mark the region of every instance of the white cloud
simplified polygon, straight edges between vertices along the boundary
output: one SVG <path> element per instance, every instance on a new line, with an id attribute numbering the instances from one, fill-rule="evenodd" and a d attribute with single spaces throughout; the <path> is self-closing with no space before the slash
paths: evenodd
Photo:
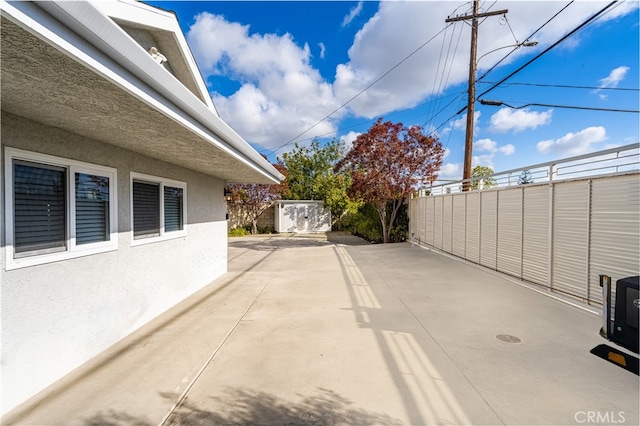
<path id="1" fill-rule="evenodd" d="M 599 126 L 592 126 L 584 129 L 576 133 L 568 133 L 564 136 L 558 139 L 552 140 L 546 140 L 540 141 L 537 145 L 537 149 L 540 153 L 547 154 L 555 154 L 561 156 L 572 156 L 584 154 L 593 151 L 592 145 L 607 140 L 605 127 Z"/>
<path id="2" fill-rule="evenodd" d="M 445 159 L 451 154 L 451 150 L 449 148 L 445 148 L 444 150 L 443 159 Z"/>
<path id="3" fill-rule="evenodd" d="M 600 93 L 601 89 L 608 88 L 616 88 L 621 81 L 625 78 L 626 74 L 629 70 L 629 67 L 625 66 L 621 66 L 612 70 L 608 76 L 599 80 L 600 84 L 599 88 L 593 91 L 592 93 L 597 94 L 600 99 L 604 101 L 608 100 L 608 95 Z"/>
<path id="4" fill-rule="evenodd" d="M 345 144 L 345 148 L 348 150 L 352 147 L 353 143 L 356 139 L 361 133 L 351 131 L 344 135 L 339 138 Z"/>
<path id="5" fill-rule="evenodd" d="M 443 34 L 416 50 L 442 29 L 446 18 L 453 13 L 456 5 L 446 1 L 378 2 L 379 9 L 358 31 L 348 51 L 348 60 L 336 66 L 334 79 L 326 80 L 312 64 L 308 40 L 295 40 L 292 35 L 251 33 L 249 26 L 227 20 L 222 16 L 206 13 L 197 14 L 187 34 L 189 45 L 205 78 L 219 75 L 237 82 L 240 88 L 233 94 L 223 94 L 214 86 L 210 86 L 216 106 L 223 119 L 248 141 L 269 148 L 280 145 L 306 130 L 350 99 L 363 92 L 343 109 L 305 134 L 305 138 L 336 132 L 336 123 L 347 113 L 354 117 L 377 118 L 390 112 L 412 107 L 455 85 L 464 84 L 468 77 L 469 38 L 463 36 L 449 56 L 446 85 L 435 84 L 443 73 L 437 62 L 443 41 Z M 602 7 L 597 2 L 574 2 L 568 9 L 546 25 L 535 37 L 542 45 L 554 41 Z M 531 33 L 549 18 L 549 9 L 536 2 L 506 2 L 499 5 L 509 9 L 509 21 L 519 37 Z M 496 18 L 484 20 L 478 48 L 479 57 L 494 49 L 513 44 L 512 32 Z M 638 2 L 625 2 L 600 19 L 599 23 L 624 15 L 638 7 Z M 493 65 L 506 52 L 497 51 L 482 58 L 479 64 L 479 73 Z M 346 26 L 363 10 L 360 1 L 343 20 Z M 530 50 L 521 49 L 505 60 L 504 66 Z M 404 60 L 404 62 L 367 90 L 363 90 Z M 558 10 L 560 5 L 548 3 Z"/>
<path id="6" fill-rule="evenodd" d="M 474 156 L 472 158 L 472 167 L 481 166 L 485 166 L 493 168 L 493 159 L 494 155 L 492 154 L 486 154 L 488 155 L 484 155 Z"/>
<path id="7" fill-rule="evenodd" d="M 448 134 L 451 130 L 457 130 L 466 131 L 466 126 L 467 114 L 463 114 L 460 119 L 455 120 L 451 121 L 447 127 L 443 129 L 442 134 L 444 135 Z M 478 133 L 479 129 L 478 125 L 480 121 L 481 111 L 474 111 L 474 135 Z"/>
<path id="8" fill-rule="evenodd" d="M 354 6 L 344 18 L 342 23 L 341 25 L 343 28 L 347 26 L 361 13 L 363 6 L 363 1 L 359 1 L 356 6 Z"/>
<path id="9" fill-rule="evenodd" d="M 483 139 L 481 139 L 475 142 L 474 145 L 474 149 L 476 150 L 483 151 L 487 151 L 492 153 L 496 151 L 497 149 L 497 142 L 487 138 Z"/>
<path id="10" fill-rule="evenodd" d="M 504 155 L 507 156 L 513 155 L 511 154 L 515 153 L 515 149 L 514 145 L 510 144 L 507 144 L 497 149 Z"/>
<path id="11" fill-rule="evenodd" d="M 318 45 L 320 48 L 320 58 L 324 59 L 325 58 L 326 48 L 325 44 L 321 42 L 319 42 Z"/>
<path id="12" fill-rule="evenodd" d="M 290 34 L 280 36 L 272 34 L 249 34 L 249 27 L 226 21 L 224 17 L 207 13 L 198 14 L 187 35 L 190 46 L 202 71 L 209 76 L 223 74 L 241 83 L 241 88 L 230 96 L 220 95 L 213 86 L 212 98 L 222 118 L 248 141 L 269 149 L 282 144 L 313 126 L 321 118 L 339 106 L 330 84 L 323 80 L 319 72 L 310 65 L 310 50 L 308 45 L 298 46 Z M 312 131 L 305 134 L 305 138 L 336 132 L 334 121 L 327 120 L 314 127 Z M 334 119 L 340 119 L 339 114 Z"/>
<path id="13" fill-rule="evenodd" d="M 630 67 L 625 66 L 621 66 L 612 70 L 608 76 L 604 78 L 600 79 L 600 88 L 613 88 L 617 87 L 619 83 L 623 80 L 626 74 Z"/>
<path id="14" fill-rule="evenodd" d="M 474 150 L 475 151 L 485 152 L 489 153 L 483 157 L 492 157 L 499 152 L 506 156 L 512 155 L 515 151 L 515 146 L 511 144 L 504 145 L 502 146 L 498 146 L 498 143 L 488 138 L 484 138 L 476 141 L 473 146 Z"/>
<path id="15" fill-rule="evenodd" d="M 484 166 L 493 167 L 493 160 L 496 154 L 500 153 L 506 156 L 512 155 L 515 151 L 515 147 L 511 144 L 507 144 L 499 147 L 497 142 L 488 138 L 483 138 L 474 142 L 473 147 L 474 153 L 480 153 L 482 154 L 472 156 L 472 163 L 473 167 L 480 165 Z"/>
<path id="16" fill-rule="evenodd" d="M 500 109 L 490 117 L 490 123 L 491 125 L 490 130 L 498 132 L 507 132 L 511 130 L 515 133 L 528 129 L 534 129 L 540 126 L 546 125 L 550 123 L 552 118 L 553 108 L 543 112 L 529 111 L 528 108 L 514 110 L 506 107 Z"/>
<path id="17" fill-rule="evenodd" d="M 462 175 L 462 170 L 463 168 L 461 163 L 445 163 L 441 168 L 440 172 L 438 174 L 438 178 L 455 179 L 461 179 Z"/>
<path id="18" fill-rule="evenodd" d="M 441 92 L 443 87 L 436 83 L 443 70 L 437 61 L 444 38 L 443 33 L 408 58 L 408 56 L 437 33 L 447 17 L 453 13 L 456 5 L 445 1 L 410 1 L 406 2 L 384 1 L 379 3 L 379 10 L 358 32 L 349 51 L 349 61 L 337 66 L 334 91 L 341 100 L 348 100 L 359 93 L 401 61 L 405 61 L 348 105 L 351 112 L 358 116 L 374 118 L 388 112 L 412 107 Z M 553 42 L 603 6 L 598 2 L 573 2 L 571 6 L 536 34 L 536 39 L 542 45 Z M 539 2 L 504 2 L 499 7 L 508 8 L 510 25 L 522 37 L 533 32 L 549 19 L 549 8 L 540 6 Z M 487 18 L 482 25 L 482 35 L 479 39 L 478 56 L 504 46 L 513 44 L 513 34 L 496 18 Z M 457 85 L 468 81 L 468 67 L 469 37 L 462 37 L 455 51 L 451 52 L 446 69 L 448 78 L 446 86 Z M 479 74 L 505 55 L 505 51 L 498 50 L 483 57 L 479 63 Z M 638 6 L 632 2 L 625 2 L 602 19 L 607 20 L 628 13 Z M 523 47 L 508 58 L 504 65 L 524 54 L 529 54 L 531 50 Z M 547 3 L 555 10 L 560 10 L 562 6 L 554 3 Z M 467 12 L 461 9 L 457 14 Z"/>

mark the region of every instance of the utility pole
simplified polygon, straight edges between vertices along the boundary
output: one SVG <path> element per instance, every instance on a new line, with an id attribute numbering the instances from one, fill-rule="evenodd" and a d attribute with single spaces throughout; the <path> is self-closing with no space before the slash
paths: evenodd
<path id="1" fill-rule="evenodd" d="M 505 14 L 509 11 L 507 9 L 492 12 L 478 13 L 478 0 L 473 0 L 473 13 L 469 15 L 450 17 L 445 20 L 446 23 L 460 21 L 472 20 L 471 29 L 471 36 L 470 59 L 468 89 L 467 118 L 466 122 L 465 149 L 463 175 L 463 179 L 466 180 L 463 184 L 463 191 L 468 191 L 470 187 L 471 170 L 474 121 L 475 89 L 475 83 L 477 64 L 476 65 L 477 47 L 478 18 Z"/>

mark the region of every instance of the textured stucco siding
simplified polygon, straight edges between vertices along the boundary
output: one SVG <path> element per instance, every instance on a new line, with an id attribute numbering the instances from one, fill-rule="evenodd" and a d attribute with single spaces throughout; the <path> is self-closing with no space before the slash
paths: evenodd
<path id="1" fill-rule="evenodd" d="M 10 147 L 117 168 L 118 250 L 61 261 L 6 271 L 5 253 L 4 184 L 2 190 L 2 275 L 1 280 L 2 390 L 3 412 L 28 398 L 224 273 L 227 265 L 227 241 L 226 208 L 223 198 L 224 182 L 219 179 L 143 156 L 132 152 L 12 115 L 2 113 L 3 182 L 4 178 L 4 147 Z M 187 186 L 187 237 L 131 247 L 130 171 L 186 182 Z"/>

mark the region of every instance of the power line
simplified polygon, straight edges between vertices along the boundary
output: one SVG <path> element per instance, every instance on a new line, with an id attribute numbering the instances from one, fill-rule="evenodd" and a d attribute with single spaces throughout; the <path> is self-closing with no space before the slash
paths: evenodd
<path id="1" fill-rule="evenodd" d="M 376 79 L 359 92 L 344 103 L 317 122 L 284 144 L 277 147 L 266 155 L 273 154 L 282 148 L 294 142 L 298 138 L 314 128 L 339 111 L 354 100 L 397 68 L 433 40 L 443 32 L 445 31 L 448 26 L 446 26 L 437 33 L 413 51 L 407 56 Z"/>
<path id="2" fill-rule="evenodd" d="M 440 77 L 440 82 L 436 91 L 436 85 L 438 78 L 437 72 L 434 81 L 434 85 L 432 91 L 433 94 L 438 94 L 427 111 L 425 125 L 439 114 L 442 110 L 438 111 L 437 113 L 432 115 L 433 111 L 437 110 L 444 96 L 442 95 L 450 77 L 454 61 L 453 62 L 454 57 L 452 55 L 450 63 L 449 58 L 451 51 L 451 47 L 455 34 L 456 27 L 455 24 L 449 43 L 449 45 L 445 62 L 442 68 L 442 74 Z M 462 33 L 462 27 L 458 26 L 459 28 L 458 37 L 454 51 L 457 51 L 460 41 Z M 446 71 L 447 63 L 449 63 L 448 71 Z M 443 40 L 443 46 L 446 41 L 447 40 Z M 447 76 L 445 78 L 445 71 Z M 438 70 L 439 72 L 439 65 Z"/>
<path id="3" fill-rule="evenodd" d="M 573 2 L 572 0 L 549 19 L 525 39 L 525 42 L 533 37 L 561 13 L 569 7 Z M 508 53 L 480 77 L 475 81 L 479 82 L 481 80 L 501 63 L 505 60 L 513 53 L 521 47 L 517 46 Z"/>
<path id="4" fill-rule="evenodd" d="M 360 127 L 371 124 L 373 120 L 362 121 L 362 122 L 343 127 L 340 127 L 337 131 L 338 133 L 347 130 Z M 315 139 L 319 137 L 328 136 L 335 134 L 337 132 L 333 131 L 322 134 L 316 135 L 312 137 L 297 140 L 296 142 L 301 142 L 310 141 Z M 447 99 L 453 97 L 458 97 L 466 92 L 461 92 L 441 97 L 440 99 Z M 386 115 L 387 118 L 396 116 L 404 113 L 407 111 L 398 111 Z M 418 108 L 435 102 L 435 99 L 415 106 L 414 108 Z M 454 102 L 457 99 L 454 99 L 446 105 L 439 111 L 435 115 L 436 116 Z M 410 119 L 420 117 L 425 114 L 421 113 L 414 116 L 409 117 Z M 274 150 L 265 152 L 261 151 L 264 155 L 268 155 L 275 152 Z"/>
<path id="5" fill-rule="evenodd" d="M 447 31 L 445 30 L 440 51 L 435 75 L 433 80 L 432 93 L 441 93 L 436 88 L 438 80 L 438 76 L 440 71 L 440 66 L 442 59 L 444 49 L 447 39 Z M 428 117 L 432 109 L 434 108 L 432 103 L 427 111 L 427 115 Z M 449 43 L 449 50 L 453 39 L 453 33 L 451 39 Z M 444 69 L 446 65 L 446 59 L 443 68 L 443 72 L 444 74 Z M 447 53 L 447 58 L 448 60 L 449 51 Z"/>
<path id="6" fill-rule="evenodd" d="M 607 108 L 593 107 L 589 107 L 566 105 L 549 104 L 537 103 L 529 103 L 519 106 L 513 106 L 506 103 L 502 101 L 486 100 L 480 100 L 480 103 L 484 105 L 497 106 L 506 106 L 513 109 L 522 109 L 531 106 L 537 106 L 553 108 L 559 108 L 581 110 L 601 111 L 612 112 L 636 113 L 640 113 L 640 110 L 615 109 Z"/>
<path id="7" fill-rule="evenodd" d="M 626 91 L 632 91 L 636 92 L 640 91 L 640 89 L 636 88 L 627 88 L 609 87 L 587 86 L 566 85 L 554 84 L 527 83 L 519 83 L 515 82 L 513 83 L 504 83 L 503 86 L 525 86 L 542 87 L 561 88 L 578 89 L 601 90 Z M 480 82 L 486 84 L 497 84 L 494 82 Z"/>
<path id="8" fill-rule="evenodd" d="M 495 84 L 477 96 L 478 99 L 484 95 L 485 95 L 513 76 L 551 50 L 594 20 L 601 15 L 607 10 L 617 3 L 617 0 L 614 0 L 595 14 L 589 18 L 573 30 L 562 37 L 557 41 L 548 47 L 540 53 Z"/>

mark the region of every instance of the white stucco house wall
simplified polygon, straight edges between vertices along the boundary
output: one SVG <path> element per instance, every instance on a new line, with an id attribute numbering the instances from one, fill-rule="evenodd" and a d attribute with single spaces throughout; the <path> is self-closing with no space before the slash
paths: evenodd
<path id="1" fill-rule="evenodd" d="M 3 414 L 36 397 L 49 385 L 226 272 L 227 262 L 226 206 L 222 192 L 227 182 L 277 183 L 283 177 L 219 117 L 173 13 L 130 0 L 103 2 L 2 2 L 1 79 L 1 245 L 1 398 Z"/>
<path id="2" fill-rule="evenodd" d="M 331 213 L 329 209 L 324 208 L 323 201 L 315 200 L 279 200 L 274 203 L 275 207 L 275 231 L 281 233 L 303 233 L 326 232 L 331 230 Z"/>

